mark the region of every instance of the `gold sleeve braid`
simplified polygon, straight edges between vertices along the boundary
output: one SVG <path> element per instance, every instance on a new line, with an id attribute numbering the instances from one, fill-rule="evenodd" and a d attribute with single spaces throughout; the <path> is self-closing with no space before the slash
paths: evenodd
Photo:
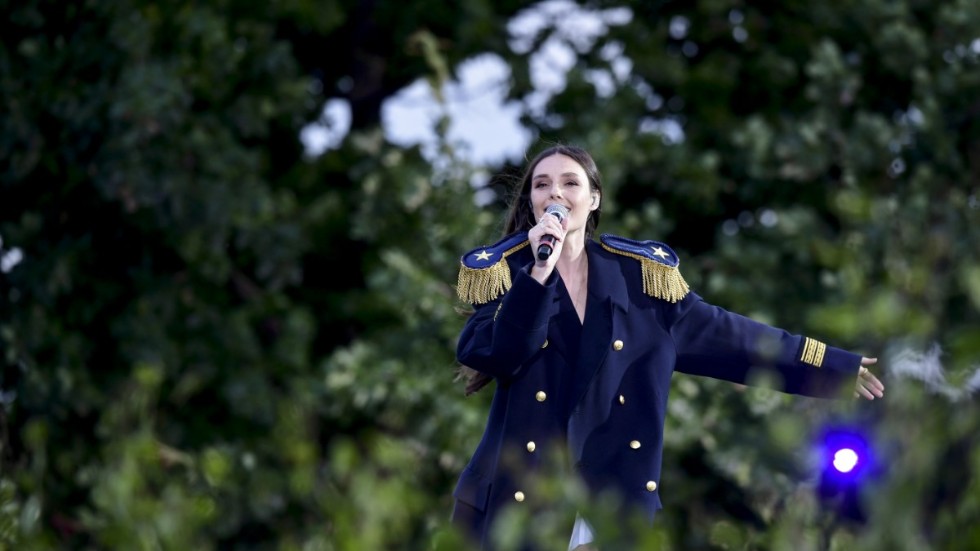
<path id="1" fill-rule="evenodd" d="M 826 344 L 806 336 L 800 359 L 804 363 L 820 368 L 822 364 L 826 350 Z"/>

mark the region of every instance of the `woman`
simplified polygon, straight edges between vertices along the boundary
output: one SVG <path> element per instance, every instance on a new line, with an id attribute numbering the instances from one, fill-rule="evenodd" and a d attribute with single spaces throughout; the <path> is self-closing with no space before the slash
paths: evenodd
<path id="1" fill-rule="evenodd" d="M 865 367 L 877 362 L 806 337 L 793 335 L 705 303 L 690 290 L 679 272 L 677 255 L 664 243 L 602 235 L 597 243 L 593 238 L 599 219 L 603 192 L 599 172 L 591 156 L 581 148 L 559 144 L 543 151 L 530 162 L 508 217 L 504 238 L 492 246 L 476 248 L 462 257 L 458 286 L 459 298 L 475 307 L 460 336 L 456 359 L 475 374 L 466 392 L 474 392 L 491 380 L 497 383 L 483 439 L 461 475 L 455 491 L 454 522 L 486 549 L 492 548 L 491 526 L 505 507 L 535 507 L 538 501 L 532 490 L 536 472 L 556 450 L 566 453 L 572 467 L 591 492 L 614 492 L 627 507 L 642 509 L 650 520 L 661 507 L 659 492 L 664 421 L 671 376 L 675 370 L 744 384 L 755 369 L 781 375 L 783 392 L 833 398 L 845 387 L 868 400 L 883 396 L 883 384 Z M 592 540 L 588 524 L 579 519 L 569 548 Z M 537 254 L 544 244 L 552 254 Z"/>

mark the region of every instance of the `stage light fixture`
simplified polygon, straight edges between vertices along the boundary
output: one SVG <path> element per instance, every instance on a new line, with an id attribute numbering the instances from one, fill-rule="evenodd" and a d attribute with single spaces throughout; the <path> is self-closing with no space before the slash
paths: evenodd
<path id="1" fill-rule="evenodd" d="M 850 426 L 837 426 L 825 431 L 819 440 L 817 447 L 819 459 L 819 480 L 817 491 L 819 498 L 826 506 L 836 510 L 841 517 L 864 523 L 865 517 L 860 497 L 862 482 L 873 476 L 875 460 L 871 447 L 862 432 Z"/>

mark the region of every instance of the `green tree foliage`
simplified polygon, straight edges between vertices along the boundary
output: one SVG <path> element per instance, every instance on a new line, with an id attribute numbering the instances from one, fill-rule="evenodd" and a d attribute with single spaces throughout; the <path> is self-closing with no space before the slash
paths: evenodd
<path id="1" fill-rule="evenodd" d="M 667 508 L 649 543 L 659 549 L 971 549 L 980 543 L 980 416 L 975 402 L 980 385 L 980 117 L 980 5 L 967 1 L 697 3 L 596 2 L 579 7 L 605 23 L 594 35 L 567 25 L 574 4 L 545 3 L 541 26 L 518 42 L 507 22 L 532 4 L 517 1 L 204 3 L 127 1 L 54 4 L 37 0 L 3 6 L 0 58 L 0 549 L 461 549 L 447 522 L 455 479 L 480 437 L 490 390 L 464 399 L 454 362 L 455 339 L 463 322 L 453 288 L 460 253 L 499 236 L 505 182 L 486 175 L 511 173 L 517 166 L 472 167 L 446 138 L 447 117 L 435 122 L 440 139 L 434 154 L 386 142 L 380 126 L 382 102 L 418 78 L 431 82 L 436 95 L 461 62 L 480 53 L 498 54 L 513 69 L 510 94 L 526 106 L 524 122 L 540 140 L 573 142 L 591 148 L 605 176 L 602 231 L 667 241 L 680 253 L 686 279 L 710 302 L 881 359 L 888 394 L 883 402 L 822 402 L 678 375 L 672 390 L 662 491 Z M 837 422 L 862 426 L 884 468 L 860 490 L 865 521 L 853 523 L 816 499 L 813 448 L 821 427 Z M 583 510 L 605 534 L 621 522 L 570 484 L 541 480 L 561 508 L 533 516 L 509 511 L 499 531 L 504 543 L 529 526 L 556 549 L 565 548 L 569 514 Z M 351 104 L 351 130 L 339 146 L 313 159 L 305 155 L 299 132 L 335 97 Z M 537 55 L 557 44 L 574 54 L 565 85 L 540 103 L 531 70 Z M 487 206 L 474 202 L 475 185 L 497 194 Z"/>

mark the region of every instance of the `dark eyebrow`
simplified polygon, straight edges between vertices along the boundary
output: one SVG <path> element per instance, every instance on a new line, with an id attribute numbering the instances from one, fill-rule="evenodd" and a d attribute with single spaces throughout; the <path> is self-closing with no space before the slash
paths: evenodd
<path id="1" fill-rule="evenodd" d="M 578 179 L 579 175 L 573 172 L 567 172 L 560 175 L 560 177 L 573 177 Z M 534 176 L 531 180 L 538 180 L 544 178 L 548 178 L 548 174 L 539 174 L 541 175 Z"/>

